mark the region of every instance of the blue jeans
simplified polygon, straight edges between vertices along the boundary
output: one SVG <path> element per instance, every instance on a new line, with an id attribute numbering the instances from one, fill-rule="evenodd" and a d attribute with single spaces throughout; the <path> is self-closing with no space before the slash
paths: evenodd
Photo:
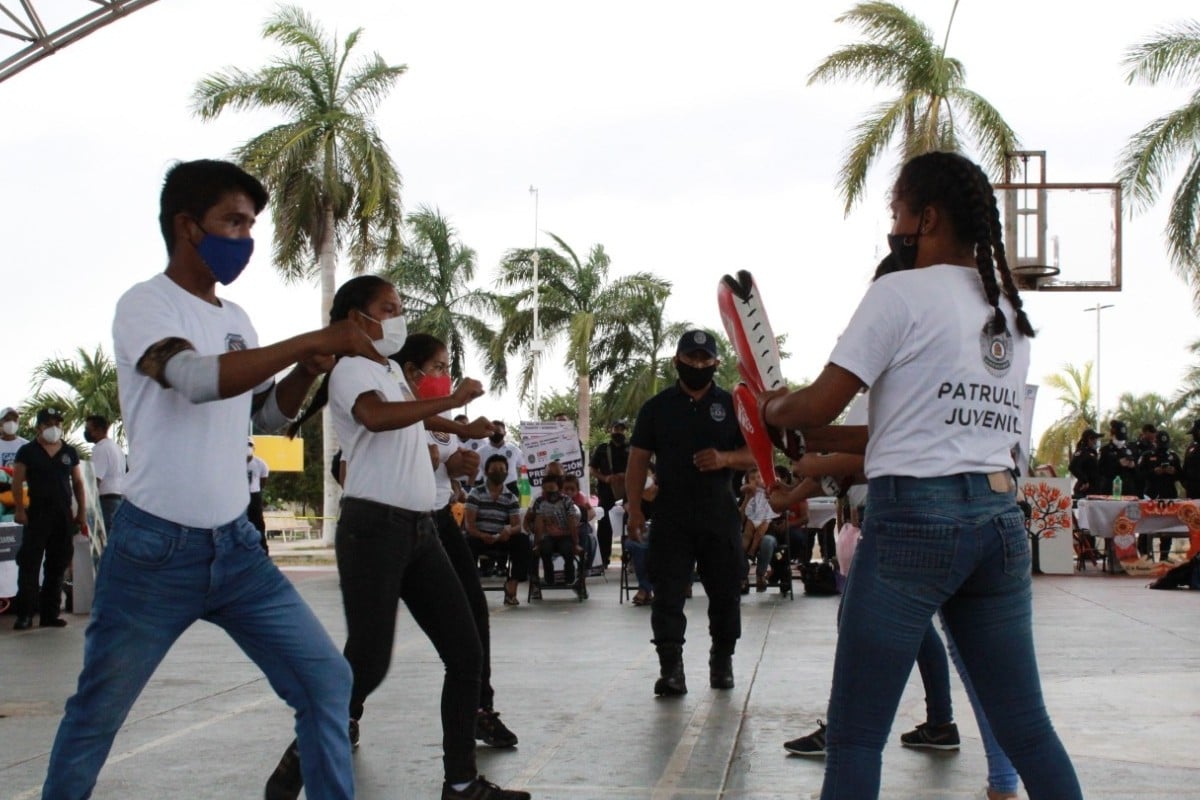
<path id="1" fill-rule="evenodd" d="M 198 619 L 223 627 L 247 655 L 262 669 L 275 691 L 294 708 L 304 781 L 309 797 L 339 799 L 355 796 L 348 729 L 351 669 L 309 607 L 262 550 L 258 531 L 243 516 L 216 529 L 188 528 L 154 516 L 125 501 L 117 511 L 99 569 L 91 620 L 85 635 L 84 662 L 76 694 L 68 700 L 51 754 L 42 800 L 83 800 L 89 797 L 115 737 L 137 697 L 176 639 Z"/>
<path id="2" fill-rule="evenodd" d="M 774 535 L 768 533 L 763 536 L 756 554 L 756 577 L 763 578 L 771 564 L 773 558 L 778 546 L 777 541 Z"/>
<path id="3" fill-rule="evenodd" d="M 1071 761 L 1053 728 L 1043 701 L 1032 638 L 1030 552 L 1023 516 L 1011 492 L 993 492 L 985 475 L 964 474 L 925 479 L 888 476 L 871 479 L 863 534 L 844 594 L 828 719 L 826 771 L 821 800 L 869 800 L 879 796 L 882 751 L 919 646 L 932 617 L 939 607 L 998 741 L 1019 772 L 1031 800 L 1083 800 Z"/>
<path id="4" fill-rule="evenodd" d="M 921 641 L 917 656 L 917 663 L 925 692 L 926 722 L 931 725 L 943 725 L 954 720 L 950 692 L 949 666 L 946 650 L 931 620 Z"/>
<path id="5" fill-rule="evenodd" d="M 951 635 L 945 629 L 944 616 L 942 622 L 946 638 L 946 647 L 959 675 L 974 713 L 981 737 L 988 766 L 988 787 L 997 793 L 1015 793 L 1020 785 L 1017 771 L 995 737 L 973 684 Z"/>
<path id="6" fill-rule="evenodd" d="M 648 542 L 644 541 L 638 542 L 626 537 L 623 544 L 624 548 L 628 550 L 633 566 L 639 590 L 648 593 L 653 593 L 653 586 L 649 579 L 647 564 Z"/>

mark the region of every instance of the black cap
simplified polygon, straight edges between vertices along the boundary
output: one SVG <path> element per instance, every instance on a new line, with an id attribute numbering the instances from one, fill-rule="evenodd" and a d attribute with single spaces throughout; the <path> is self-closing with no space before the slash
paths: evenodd
<path id="1" fill-rule="evenodd" d="M 52 419 L 62 422 L 63 418 L 62 412 L 55 408 L 49 407 L 41 409 L 37 412 L 35 424 L 41 425 Z"/>
<path id="2" fill-rule="evenodd" d="M 710 333 L 700 329 L 694 329 L 687 332 L 680 338 L 675 355 L 686 355 L 696 351 L 703 351 L 716 359 L 718 355 L 716 340 Z"/>
<path id="3" fill-rule="evenodd" d="M 623 428 L 628 429 L 628 425 L 627 420 L 623 419 L 619 419 L 612 422 L 609 429 Z M 1200 424 L 1200 420 L 1198 420 L 1198 424 Z"/>
<path id="4" fill-rule="evenodd" d="M 1084 439 L 1094 438 L 1097 439 L 1101 438 L 1100 434 L 1094 430 L 1089 428 L 1082 433 L 1081 438 Z"/>

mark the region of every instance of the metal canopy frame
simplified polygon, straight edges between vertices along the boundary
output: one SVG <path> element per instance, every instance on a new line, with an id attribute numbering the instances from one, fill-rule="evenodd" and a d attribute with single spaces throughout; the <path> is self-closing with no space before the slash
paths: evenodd
<path id="1" fill-rule="evenodd" d="M 0 82 L 7 80 L 38 61 L 83 38 L 95 31 L 133 12 L 151 4 L 157 0 L 88 0 L 76 4 L 80 7 L 75 18 L 53 30 L 47 30 L 36 7 L 40 6 L 48 16 L 52 10 L 56 18 L 61 17 L 66 0 L 0 0 L 0 48 L 9 45 L 14 40 L 20 44 L 20 49 L 0 59 Z"/>

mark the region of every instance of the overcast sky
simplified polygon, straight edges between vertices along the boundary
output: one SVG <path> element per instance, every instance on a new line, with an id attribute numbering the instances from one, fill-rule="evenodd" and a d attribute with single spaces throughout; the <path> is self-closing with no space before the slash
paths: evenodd
<path id="1" fill-rule="evenodd" d="M 858 34 L 833 21 L 849 0 L 807 2 L 429 2 L 358 0 L 310 0 L 302 4 L 332 32 L 366 28 L 360 49 L 409 66 L 376 118 L 403 176 L 405 208 L 435 205 L 451 218 L 463 241 L 477 251 L 480 274 L 490 284 L 505 249 L 532 245 L 535 215 L 529 185 L 540 189 L 540 228 L 559 234 L 581 254 L 603 242 L 617 275 L 649 269 L 674 283 L 667 317 L 719 328 L 714 291 L 721 274 L 745 268 L 755 272 L 777 333 L 788 333 L 787 377 L 798 380 L 817 376 L 886 246 L 888 185 L 897 161 L 891 153 L 876 171 L 865 198 L 847 218 L 835 193 L 835 176 L 853 124 L 891 91 L 863 85 L 806 86 L 807 75 L 826 55 Z M 233 113 L 206 125 L 191 116 L 189 96 L 198 78 L 229 65 L 255 70 L 275 52 L 259 35 L 273 4 L 242 0 L 161 0 L 0 84 L 0 229 L 7 339 L 0 379 L 0 404 L 22 403 L 33 367 L 45 358 L 101 343 L 110 351 L 114 302 L 128 286 L 164 269 L 165 256 L 155 217 L 162 176 L 172 160 L 226 156 L 237 144 L 279 120 L 268 114 Z M 1047 150 L 1050 181 L 1109 181 L 1128 135 L 1185 99 L 1184 90 L 1126 85 L 1119 67 L 1123 49 L 1163 25 L 1195 16 L 1195 4 L 1169 0 L 1113 5 L 1017 0 L 962 0 L 947 51 L 965 63 L 968 86 L 990 100 L 1013 126 L 1027 150 Z M 1116 305 L 1103 313 L 1102 405 L 1111 408 L 1121 391 L 1175 393 L 1197 331 L 1188 289 L 1168 265 L 1162 243 L 1165 204 L 1124 224 L 1125 289 L 1120 294 L 1028 294 L 1025 301 L 1038 332 L 1029 380 L 1096 358 L 1095 314 L 1083 310 L 1099 301 Z M 222 293 L 247 307 L 266 343 L 319 325 L 318 288 L 282 285 L 269 262 L 270 219 L 255 230 L 261 246 L 245 275 Z M 953 0 L 912 0 L 903 4 L 942 37 Z M 471 411 L 515 419 L 518 403 L 507 394 L 479 400 Z M 1043 392 L 1035 413 L 1034 438 L 1061 413 L 1055 397 Z M 567 389 L 561 349 L 550 354 L 543 389 Z M 36 4 L 53 26 L 48 7 L 92 9 L 84 0 Z M 1064 257 L 1085 247 L 1062 240 Z M 1101 219 L 1095 237 L 1109 235 Z"/>

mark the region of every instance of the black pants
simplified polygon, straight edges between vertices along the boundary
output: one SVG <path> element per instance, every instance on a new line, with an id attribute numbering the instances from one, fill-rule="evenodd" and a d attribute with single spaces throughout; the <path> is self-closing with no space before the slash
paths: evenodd
<path id="1" fill-rule="evenodd" d="M 601 558 L 601 566 L 606 569 L 610 562 L 614 537 L 614 533 L 609 513 L 614 506 L 603 508 L 603 515 L 600 519 L 596 529 L 599 550 Z"/>
<path id="2" fill-rule="evenodd" d="M 1152 536 L 1147 534 L 1139 534 L 1138 539 L 1138 551 L 1152 560 L 1153 549 L 1152 544 Z M 1159 545 L 1160 561 L 1166 561 L 1172 546 L 1172 537 L 1168 536 L 1159 536 Z"/>
<path id="3" fill-rule="evenodd" d="M 569 535 L 556 536 L 543 536 L 539 546 L 539 551 L 542 561 L 544 580 L 545 584 L 552 584 L 554 577 L 553 559 L 555 555 L 562 556 L 564 563 L 564 579 L 567 584 L 573 584 L 575 580 L 575 572 L 576 558 L 573 541 Z"/>
<path id="4" fill-rule="evenodd" d="M 531 546 L 529 536 L 522 531 L 513 534 L 506 542 L 486 543 L 476 537 L 467 537 L 466 541 L 474 560 L 484 555 L 499 552 L 508 553 L 508 578 L 519 582 L 523 582 L 528 579 L 531 557 Z"/>
<path id="5" fill-rule="evenodd" d="M 64 575 L 71 562 L 73 553 L 72 535 L 74 526 L 68 509 L 50 508 L 32 506 L 28 511 L 28 523 L 24 526 L 22 543 L 16 557 L 18 568 L 18 591 L 14 605 L 19 618 L 29 618 L 38 611 L 43 622 L 59 618 Z M 42 569 L 43 555 L 45 563 L 39 596 L 39 573 Z"/>
<path id="6" fill-rule="evenodd" d="M 836 554 L 834 530 L 827 526 L 819 529 L 806 527 L 799 529 L 789 529 L 789 542 L 793 558 L 804 564 L 811 562 L 814 551 L 814 542 L 819 542 L 823 560 L 829 560 Z"/>
<path id="7" fill-rule="evenodd" d="M 727 506 L 673 510 L 656 508 L 648 552 L 649 577 L 655 588 L 651 614 L 653 641 L 656 645 L 684 644 L 687 623 L 684 606 L 694 567 L 699 564 L 701 582 L 708 597 L 709 631 L 715 651 L 732 653 L 740 632 L 740 584 L 745 570 L 746 558 L 742 550 L 737 507 L 731 504 Z"/>
<path id="8" fill-rule="evenodd" d="M 446 667 L 441 700 L 445 779 L 453 783 L 471 781 L 476 775 L 474 725 L 480 690 L 482 649 L 467 597 L 440 542 L 430 515 L 354 498 L 343 498 L 337 530 L 336 555 L 347 622 L 347 640 L 344 653 L 353 670 L 350 718 L 361 718 L 366 697 L 381 684 L 390 664 L 399 599 L 403 599 L 414 619 L 429 638 Z"/>
<path id="9" fill-rule="evenodd" d="M 448 506 L 433 514 L 439 538 L 468 600 L 481 646 L 482 654 L 480 684 L 479 707 L 491 710 L 493 706 L 494 691 L 490 683 L 490 630 L 488 606 L 480 581 L 475 559 L 463 533 L 450 510 Z"/>

